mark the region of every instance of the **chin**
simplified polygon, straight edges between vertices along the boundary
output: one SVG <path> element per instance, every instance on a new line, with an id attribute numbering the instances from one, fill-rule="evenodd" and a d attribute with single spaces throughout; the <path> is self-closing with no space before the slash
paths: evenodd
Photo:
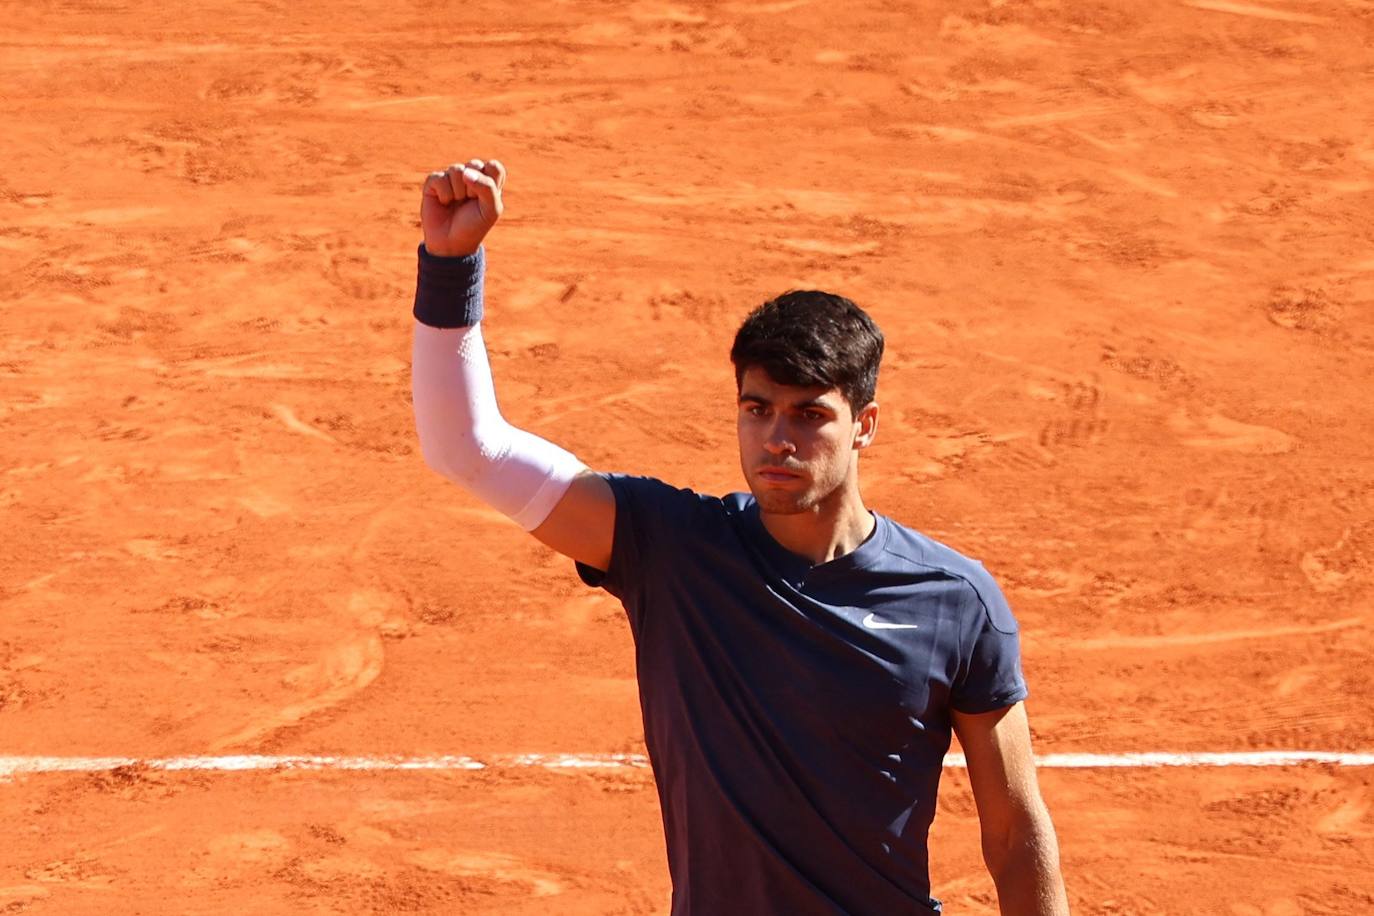
<path id="1" fill-rule="evenodd" d="M 809 497 L 808 493 L 781 492 L 772 488 L 750 488 L 762 512 L 777 515 L 799 514 L 809 510 L 814 503 Z"/>

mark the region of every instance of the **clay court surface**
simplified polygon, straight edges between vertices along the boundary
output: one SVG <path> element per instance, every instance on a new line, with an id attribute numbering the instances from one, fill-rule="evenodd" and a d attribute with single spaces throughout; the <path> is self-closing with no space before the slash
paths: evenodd
<path id="1" fill-rule="evenodd" d="M 749 307 L 792 286 L 831 288 L 868 307 L 887 334 L 880 431 L 862 471 L 870 505 L 977 558 L 998 577 L 1020 618 L 1038 753 L 1374 751 L 1374 472 L 1369 451 L 1374 420 L 1374 3 L 1365 2 L 569 3 L 209 3 L 183 8 L 137 2 L 4 5 L 0 60 L 5 142 L 0 192 L 0 756 L 472 755 L 643 753 L 629 629 L 615 600 L 581 586 L 566 562 L 423 466 L 412 427 L 408 367 L 419 186 L 425 171 L 473 156 L 502 158 L 510 169 L 506 217 L 488 241 L 488 339 L 504 412 L 600 469 L 645 473 L 711 493 L 739 489 L 728 341 Z M 143 765 L 0 780 L 0 913 L 254 913 L 665 914 L 669 889 L 652 774 L 634 765 L 595 770 L 497 764 L 481 770 L 170 772 Z M 1374 913 L 1374 768 L 1310 763 L 1293 767 L 1042 769 L 1075 913 L 1279 916 Z M 964 771 L 949 769 L 932 841 L 934 891 L 952 914 L 996 912 Z"/>

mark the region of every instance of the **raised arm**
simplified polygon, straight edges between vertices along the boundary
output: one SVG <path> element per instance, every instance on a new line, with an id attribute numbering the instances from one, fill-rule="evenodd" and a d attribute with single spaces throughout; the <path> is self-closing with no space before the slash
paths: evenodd
<path id="1" fill-rule="evenodd" d="M 426 464 L 507 516 L 544 543 L 571 558 L 603 571 L 609 567 L 616 506 L 609 484 L 564 449 L 509 424 L 499 412 L 480 323 L 483 308 L 484 238 L 501 216 L 506 170 L 499 161 L 474 159 L 430 174 L 423 184 L 420 216 L 424 240 L 419 250 L 412 363 L 412 393 L 418 435 Z"/>

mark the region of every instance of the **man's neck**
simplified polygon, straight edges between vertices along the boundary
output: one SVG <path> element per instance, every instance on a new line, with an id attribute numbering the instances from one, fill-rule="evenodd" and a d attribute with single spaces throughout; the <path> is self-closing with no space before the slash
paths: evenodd
<path id="1" fill-rule="evenodd" d="M 872 533 L 877 524 L 874 515 L 866 508 L 856 487 L 847 492 L 831 506 L 822 504 L 809 511 L 787 514 L 761 512 L 761 521 L 771 537 L 784 548 L 811 561 L 815 566 L 848 554 L 858 548 Z"/>

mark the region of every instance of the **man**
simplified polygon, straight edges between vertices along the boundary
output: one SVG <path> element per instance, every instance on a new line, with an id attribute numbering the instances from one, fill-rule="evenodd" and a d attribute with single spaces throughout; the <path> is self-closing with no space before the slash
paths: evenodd
<path id="1" fill-rule="evenodd" d="M 707 497 L 648 478 L 593 473 L 565 450 L 507 424 L 498 411 L 481 334 L 483 239 L 501 215 L 506 171 L 499 162 L 475 159 L 429 175 L 423 187 L 413 366 L 414 404 L 424 460 L 575 562 L 583 581 L 615 594 L 626 608 L 635 641 L 645 739 L 660 795 L 673 888 L 673 916 L 930 913 L 941 909 L 929 893 L 926 839 L 952 727 L 963 746 L 979 815 L 984 857 L 997 887 L 1002 914 L 1067 914 L 1054 831 L 1038 790 L 1026 718 L 1016 622 L 995 582 L 980 564 L 865 507 L 858 486 L 858 455 L 875 437 L 880 409 L 873 398 L 884 338 L 868 316 L 848 300 L 825 292 L 792 291 L 756 309 L 739 330 L 731 353 L 739 389 L 738 433 L 742 468 L 752 494 Z"/>

